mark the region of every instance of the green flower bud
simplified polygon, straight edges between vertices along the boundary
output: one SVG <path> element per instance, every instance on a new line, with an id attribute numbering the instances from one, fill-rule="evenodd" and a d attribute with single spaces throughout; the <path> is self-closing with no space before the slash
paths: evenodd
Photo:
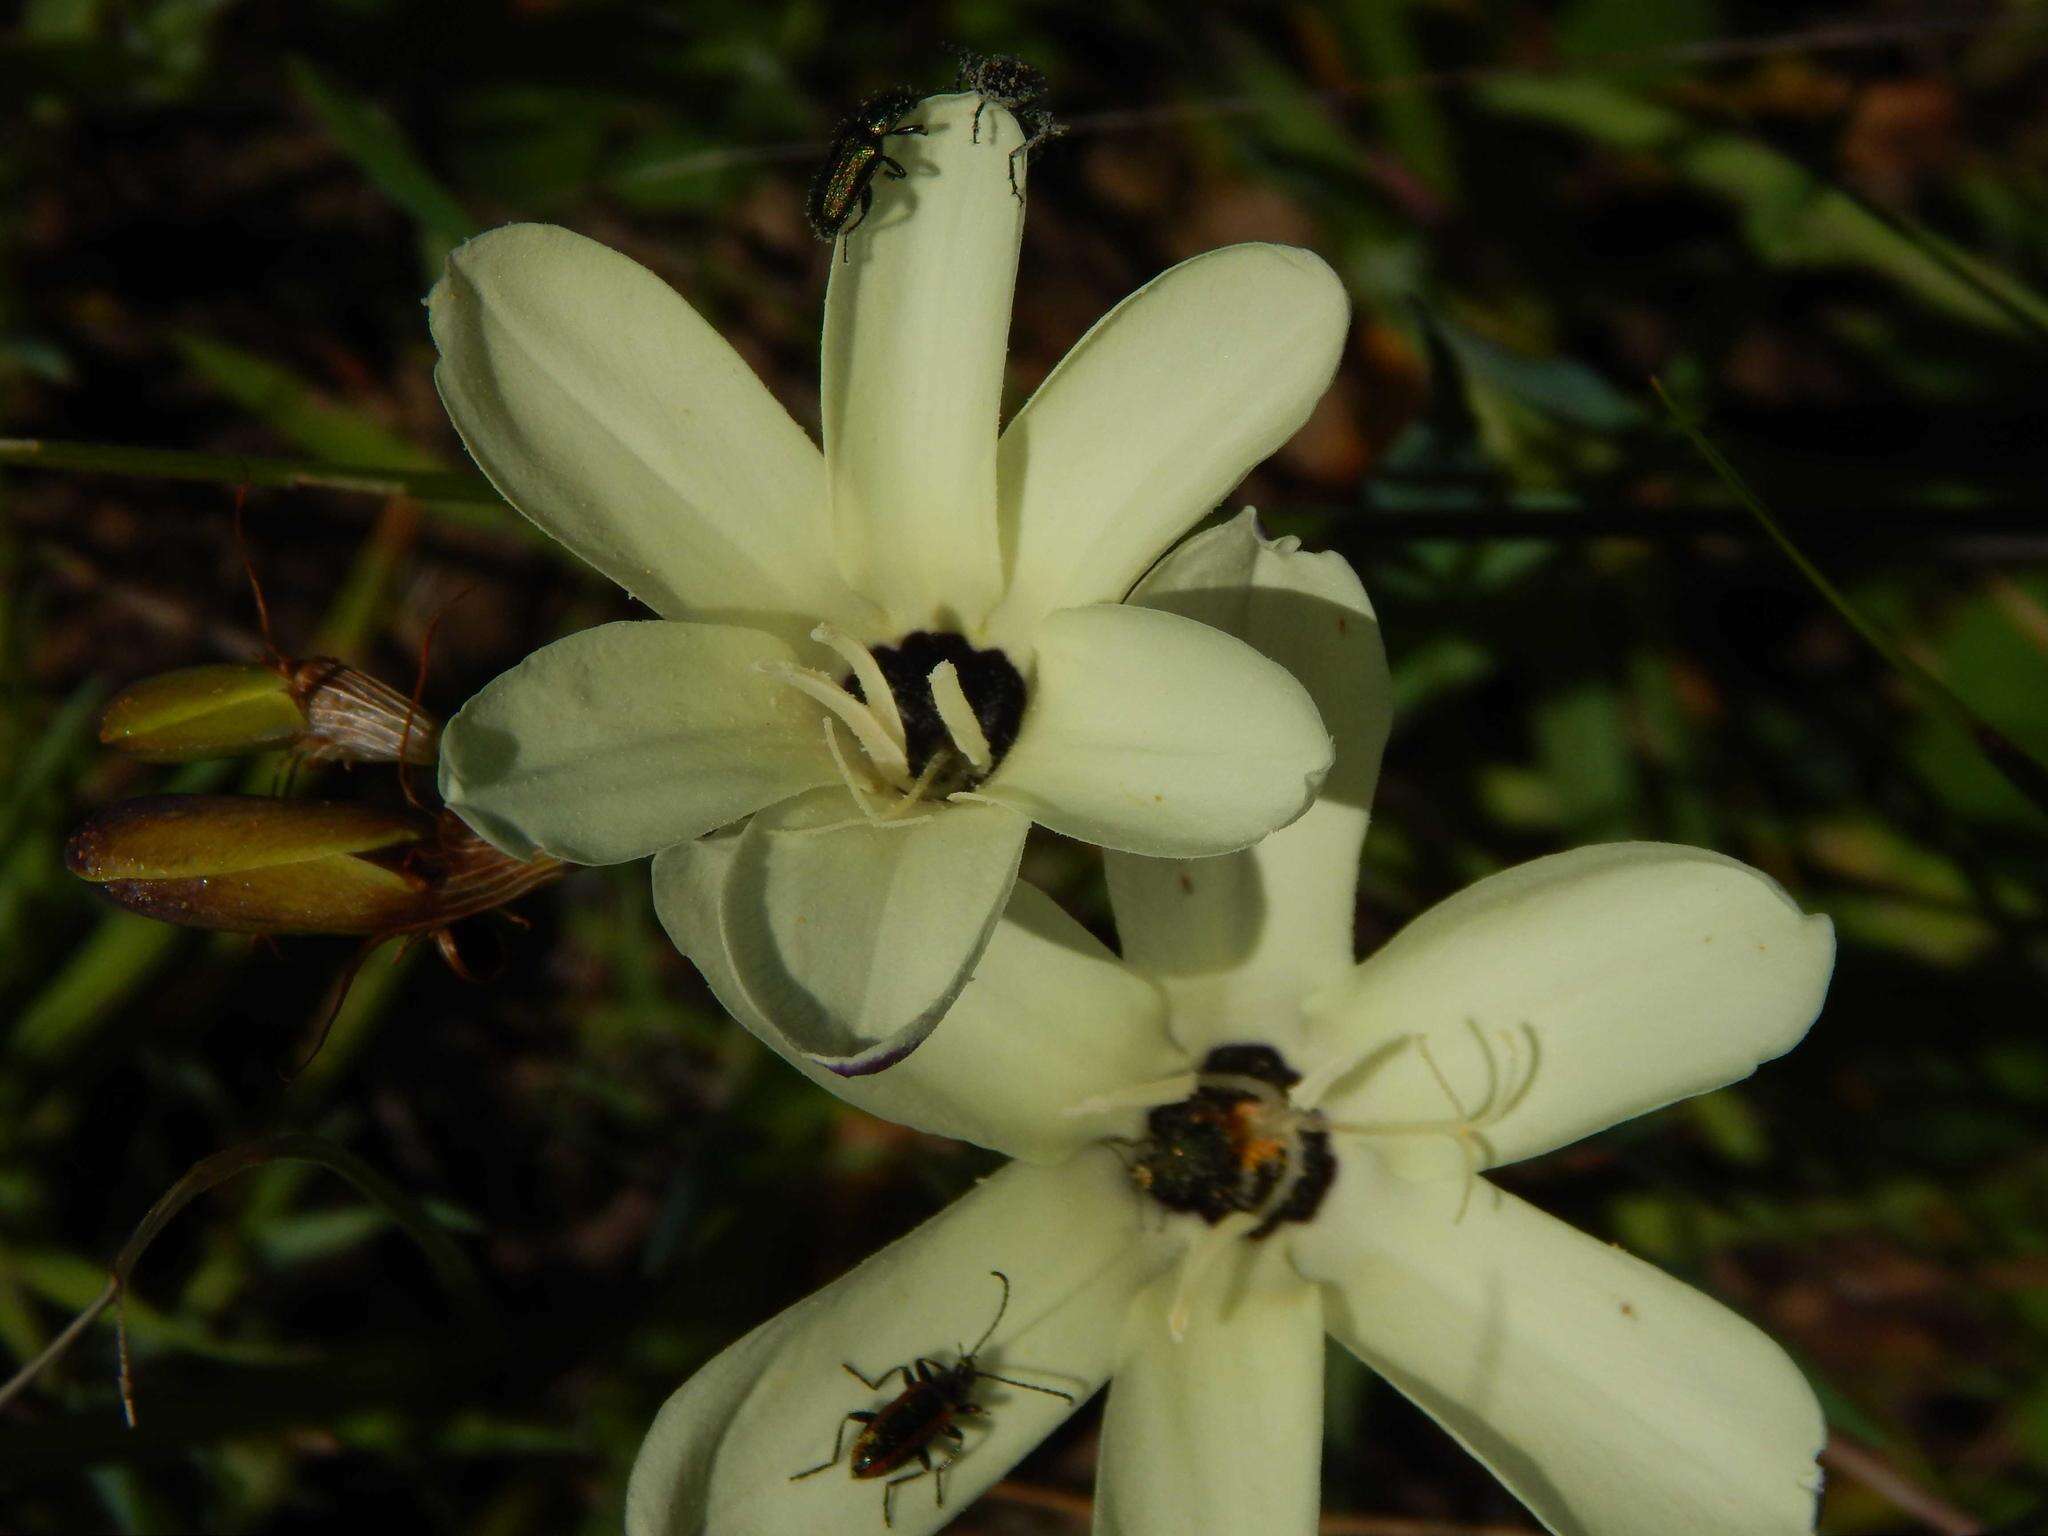
<path id="1" fill-rule="evenodd" d="M 115 696 L 101 716 L 101 741 L 125 754 L 150 762 L 182 762 L 283 748 L 311 761 L 434 763 L 440 725 L 405 696 L 362 671 L 333 658 L 319 657 L 296 662 L 206 665 L 142 679 Z"/>
<path id="2" fill-rule="evenodd" d="M 231 932 L 375 936 L 429 931 L 506 904 L 560 877 L 568 867 L 552 857 L 516 860 L 481 840 L 453 813 L 382 809 L 351 803 L 219 795 L 161 795 L 121 801 L 88 818 L 66 844 L 67 867 L 122 907 L 167 923 Z"/>
<path id="3" fill-rule="evenodd" d="M 150 762 L 183 762 L 291 746 L 308 730 L 309 717 L 290 681 L 271 668 L 256 663 L 196 666 L 143 679 L 118 693 L 105 708 L 100 723 L 100 741 L 126 754 Z"/>
<path id="4" fill-rule="evenodd" d="M 282 800 L 226 795 L 164 795 L 120 801 L 91 817 L 75 832 L 65 848 L 68 867 L 120 906 L 161 921 L 232 932 L 368 935 L 430 925 L 435 900 L 430 881 L 405 869 L 405 856 L 434 836 L 435 818 L 420 812 L 383 810 L 352 803 Z"/>

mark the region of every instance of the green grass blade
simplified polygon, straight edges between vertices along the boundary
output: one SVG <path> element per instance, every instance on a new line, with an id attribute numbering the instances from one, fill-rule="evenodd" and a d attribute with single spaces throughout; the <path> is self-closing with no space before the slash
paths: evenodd
<path id="1" fill-rule="evenodd" d="M 1767 536 L 1840 617 L 1894 670 L 1903 676 L 1976 745 L 1989 763 L 2023 796 L 2048 815 L 2048 767 L 1982 717 L 1940 678 L 1914 659 L 1879 626 L 1864 615 L 1796 545 L 1764 502 L 1691 420 L 1683 414 L 1659 382 L 1652 384 L 1674 423 L 1738 501 L 1751 513 Z"/>
<path id="2" fill-rule="evenodd" d="M 399 127 L 382 108 L 341 91 L 305 58 L 293 57 L 287 65 L 295 87 L 335 140 L 378 189 L 414 218 L 442 252 L 475 234 L 476 223 L 417 155 Z"/>
<path id="3" fill-rule="evenodd" d="M 407 496 L 429 504 L 501 508 L 502 502 L 487 480 L 474 473 L 392 465 L 377 466 L 36 439 L 0 439 L 0 467 L 38 468 L 280 489 L 321 489 L 380 497 Z M 503 518 L 477 519 L 478 526 L 505 527 Z"/>
<path id="4" fill-rule="evenodd" d="M 458 1245 L 432 1219 L 425 1210 L 363 1159 L 323 1137 L 287 1132 L 246 1143 L 200 1160 L 150 1207 L 118 1254 L 104 1288 L 53 1341 L 0 1389 L 0 1407 L 21 1393 L 40 1373 L 66 1352 L 110 1304 L 120 1307 L 133 1270 L 156 1237 L 194 1199 L 242 1173 L 279 1161 L 311 1163 L 343 1177 L 415 1240 L 463 1319 L 480 1319 L 487 1304 L 476 1272 Z M 121 1395 L 131 1426 L 135 1420 L 124 1314 L 120 1323 Z"/>

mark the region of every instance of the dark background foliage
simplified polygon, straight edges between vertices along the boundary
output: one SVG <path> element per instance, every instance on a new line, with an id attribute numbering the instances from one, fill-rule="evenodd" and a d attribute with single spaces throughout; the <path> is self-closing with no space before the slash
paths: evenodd
<path id="1" fill-rule="evenodd" d="M 1237 500 L 1357 564 L 1383 613 L 1401 705 L 1364 874 L 1363 945 L 1490 869 L 1587 840 L 1654 837 L 1707 844 L 1760 865 L 1837 923 L 1843 950 L 1829 1008 L 1803 1048 L 1750 1081 L 1510 1172 L 1515 1188 L 1723 1297 L 1784 1339 L 1816 1381 L 1838 1432 L 1824 1530 L 2048 1529 L 2047 819 L 1850 631 L 1753 528 L 1660 415 L 1652 375 L 1711 430 L 1853 600 L 2025 749 L 2047 754 L 2048 30 L 2033 7 L 1407 0 L 1225 5 L 543 0 L 26 0 L 0 37 L 0 434 L 426 469 L 465 467 L 436 399 L 420 298 L 452 242 L 512 218 L 556 219 L 629 252 L 681 288 L 811 424 L 826 255 L 799 219 L 811 148 L 851 99 L 886 84 L 945 85 L 944 39 L 1025 53 L 1048 70 L 1074 131 L 1034 167 L 1010 368 L 1020 400 L 1098 313 L 1171 261 L 1233 239 L 1285 239 L 1323 252 L 1349 283 L 1359 314 L 1337 387 Z M 0 1419 L 0 1526 L 30 1532 L 613 1531 L 629 1460 L 659 1400 L 721 1345 L 923 1217 L 987 1169 L 987 1156 L 853 1114 L 771 1062 L 715 1005 L 654 924 L 640 867 L 585 872 L 531 902 L 491 983 L 462 984 L 423 951 L 368 967 L 322 1054 L 285 1083 L 346 944 L 206 939 L 111 913 L 61 871 L 61 838 L 88 808 L 151 788 L 235 785 L 225 766 L 164 773 L 104 756 L 91 717 L 106 689 L 162 667 L 250 653 L 253 617 L 229 528 L 232 485 L 34 468 L 0 482 L 0 1357 L 27 1360 L 95 1293 L 129 1229 L 197 1158 L 275 1130 L 313 1131 L 377 1166 L 456 1238 L 482 1294 L 456 1303 L 385 1209 L 313 1166 L 273 1163 L 199 1198 L 141 1263 L 131 1313 L 141 1424 L 123 1427 L 104 1326 Z M 402 683 L 441 611 L 427 702 L 443 712 L 532 647 L 627 608 L 496 508 L 257 488 L 246 516 L 283 645 L 335 651 Z M 1508 1496 L 1396 1395 L 1333 1355 L 1326 1474 L 1332 1531 L 1511 1529 L 1527 1522 Z M 994 1533 L 1082 1531 L 1095 1442 L 1091 1409 L 957 1526 Z M 1034 842 L 1027 872 L 1108 934 L 1098 872 L 1079 849 Z M 388 797 L 387 777 L 362 770 L 326 790 Z"/>

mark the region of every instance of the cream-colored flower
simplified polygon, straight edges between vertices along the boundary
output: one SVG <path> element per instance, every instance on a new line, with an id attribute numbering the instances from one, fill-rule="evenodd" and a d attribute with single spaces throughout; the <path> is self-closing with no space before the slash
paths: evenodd
<path id="1" fill-rule="evenodd" d="M 669 1400 L 642 1447 L 627 1501 L 633 1536 L 777 1535 L 876 1528 L 882 1490 L 840 1468 L 792 1482 L 830 1450 L 839 1415 L 885 1401 L 848 1377 L 927 1355 L 946 1363 L 990 1316 L 993 1269 L 1009 1276 L 1014 1297 L 979 1364 L 1083 1398 L 1113 1378 L 1103 1426 L 1096 1530 L 1121 1536 L 1313 1532 L 1317 1525 L 1326 1331 L 1434 1417 L 1560 1536 L 1796 1536 L 1812 1529 L 1822 1425 L 1814 1395 L 1781 1350 L 1738 1316 L 1654 1268 L 1539 1211 L 1481 1175 L 1736 1078 L 1797 1042 L 1819 1010 L 1833 961 L 1832 930 L 1755 870 L 1710 852 L 1656 844 L 1603 845 L 1543 859 L 1488 878 L 1423 915 L 1362 964 L 1352 962 L 1355 863 L 1387 716 L 1385 673 L 1370 607 L 1342 561 L 1259 541 L 1247 517 L 1192 541 L 1151 575 L 1131 599 L 1227 626 L 1307 680 L 1339 743 L 1328 790 L 1307 816 L 1248 852 L 1196 863 L 1111 856 L 1110 885 L 1126 959 L 1120 962 L 1037 892 L 1020 886 L 975 978 L 932 1043 L 895 1073 L 830 1085 L 864 1108 L 1006 1151 L 1019 1159 L 913 1233 L 719 1355 Z M 893 1495 L 898 1536 L 931 1532 L 1007 1470 L 1072 1410 L 1058 1398 L 984 1381 L 941 1507 L 928 1477 Z M 687 927 L 702 896 L 670 892 L 665 918 Z M 785 1055 L 795 1054 L 760 1016 L 746 1023 Z"/>
<path id="2" fill-rule="evenodd" d="M 1180 615 L 1121 601 L 1145 569 L 1303 421 L 1335 371 L 1349 312 L 1340 283 L 1313 254 L 1268 244 L 1230 247 L 1182 262 L 1100 320 L 998 435 L 999 404 L 1023 209 L 1009 178 L 1017 124 L 976 97 L 934 97 L 912 114 L 928 132 L 890 141 L 909 175 L 877 182 L 875 206 L 832 267 L 824 327 L 822 454 L 713 329 L 662 281 L 626 257 L 559 228 L 513 225 L 461 246 L 429 300 L 442 398 L 474 459 L 514 506 L 661 616 L 584 631 L 537 652 L 472 698 L 442 740 L 442 791 L 474 828 L 506 850 L 604 864 L 655 854 L 658 890 L 699 879 L 698 837 L 749 817 L 717 897 L 716 940 L 729 962 L 727 1003 L 773 1015 L 802 1050 L 846 1073 L 885 1066 L 922 1040 L 966 981 L 1011 890 L 1030 821 L 1112 849 L 1178 857 L 1226 854 L 1293 820 L 1308 805 L 1330 762 L 1330 739 L 1299 683 L 1240 641 Z"/>

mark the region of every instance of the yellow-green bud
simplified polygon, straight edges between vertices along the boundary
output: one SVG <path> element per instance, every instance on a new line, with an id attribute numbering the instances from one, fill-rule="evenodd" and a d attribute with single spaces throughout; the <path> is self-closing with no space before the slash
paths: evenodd
<path id="1" fill-rule="evenodd" d="M 66 865 L 120 906 L 160 921 L 221 931 L 276 934 L 388 935 L 432 929 L 510 901 L 559 876 L 565 867 L 556 859 L 514 860 L 483 843 L 450 813 L 382 809 L 351 803 L 218 795 L 162 795 L 117 802 L 89 818 L 66 844 Z"/>
<path id="2" fill-rule="evenodd" d="M 100 741 L 130 756 L 152 762 L 183 762 L 292 746 L 308 728 L 308 716 L 289 680 L 265 665 L 222 664 L 193 667 L 142 679 L 117 694 L 103 710 L 100 727 Z"/>
<path id="3" fill-rule="evenodd" d="M 131 756 L 151 762 L 183 762 L 283 748 L 311 761 L 434 763 L 440 724 L 400 693 L 367 674 L 334 658 L 316 657 L 294 663 L 206 665 L 145 678 L 120 692 L 102 712 L 101 742 Z"/>

